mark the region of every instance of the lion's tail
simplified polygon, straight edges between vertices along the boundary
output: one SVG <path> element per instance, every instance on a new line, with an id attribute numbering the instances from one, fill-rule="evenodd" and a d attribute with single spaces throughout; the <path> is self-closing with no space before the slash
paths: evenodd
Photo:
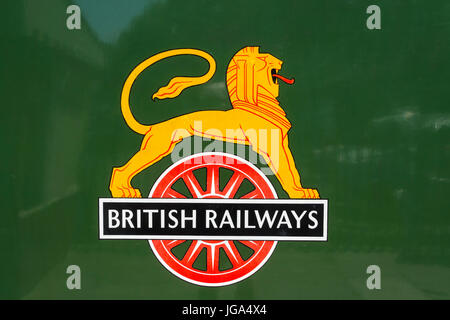
<path id="1" fill-rule="evenodd" d="M 146 134 L 150 128 L 150 125 L 144 125 L 138 122 L 134 117 L 130 109 L 129 98 L 132 85 L 141 72 L 153 64 L 166 58 L 181 55 L 192 55 L 201 57 L 209 62 L 209 69 L 207 73 L 202 76 L 196 77 L 176 77 L 170 80 L 169 84 L 159 89 L 152 97 L 152 99 L 158 98 L 159 99 L 172 98 L 176 97 L 185 89 L 189 87 L 205 83 L 211 79 L 215 72 L 216 68 L 216 63 L 212 56 L 203 51 L 194 49 L 175 49 L 159 53 L 147 59 L 138 65 L 129 75 L 124 84 L 121 96 L 121 110 L 127 125 L 134 131 L 141 134 Z"/>

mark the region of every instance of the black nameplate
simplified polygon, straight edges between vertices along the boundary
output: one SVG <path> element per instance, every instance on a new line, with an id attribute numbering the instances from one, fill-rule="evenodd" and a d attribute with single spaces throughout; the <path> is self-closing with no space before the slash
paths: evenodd
<path id="1" fill-rule="evenodd" d="M 168 199 L 146 198 L 133 199 L 127 198 L 104 198 L 99 200 L 99 215 L 100 239 L 183 239 L 228 240 L 276 240 L 299 241 L 327 241 L 327 199 L 254 199 L 250 200 L 236 199 Z"/>

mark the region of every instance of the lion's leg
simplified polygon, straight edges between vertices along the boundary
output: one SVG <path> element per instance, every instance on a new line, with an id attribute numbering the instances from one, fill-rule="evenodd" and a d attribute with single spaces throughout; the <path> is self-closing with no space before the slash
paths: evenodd
<path id="1" fill-rule="evenodd" d="M 252 145 L 252 149 L 263 157 L 273 172 L 275 173 L 283 188 L 288 194 L 290 198 L 319 198 L 319 192 L 315 189 L 306 189 L 302 187 L 300 180 L 300 176 L 295 164 L 292 154 L 288 146 L 288 139 L 287 135 L 283 136 L 281 130 L 277 132 L 277 136 L 273 140 L 271 135 L 275 134 L 273 131 L 270 133 L 266 143 L 250 138 L 250 144 Z"/>
<path id="2" fill-rule="evenodd" d="M 165 156 L 171 153 L 176 144 L 186 137 L 191 136 L 190 131 L 179 127 L 184 122 L 182 118 L 177 121 L 169 121 L 152 126 L 150 130 L 145 136 L 142 143 L 141 148 L 124 166 L 113 169 L 110 185 L 110 190 L 113 197 L 141 197 L 140 190 L 132 188 L 131 181 L 133 177 L 146 168 L 158 161 Z"/>
<path id="3" fill-rule="evenodd" d="M 303 188 L 300 181 L 300 176 L 298 171 L 296 168 L 294 159 L 288 145 L 288 139 L 287 134 L 282 142 L 282 147 L 280 150 L 280 160 L 278 174 L 279 179 L 284 182 L 283 188 L 286 190 L 291 198 L 319 198 L 319 194 L 317 189 L 311 189 Z"/>

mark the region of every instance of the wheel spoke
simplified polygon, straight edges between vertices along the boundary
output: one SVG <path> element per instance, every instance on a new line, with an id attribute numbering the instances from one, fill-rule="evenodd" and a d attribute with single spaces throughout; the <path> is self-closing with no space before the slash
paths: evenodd
<path id="1" fill-rule="evenodd" d="M 236 267 L 242 264 L 243 262 L 243 260 L 238 250 L 232 241 L 226 241 L 224 246 L 223 247 L 224 250 L 228 258 L 234 267 Z"/>
<path id="2" fill-rule="evenodd" d="M 261 192 L 257 189 L 254 190 L 245 195 L 240 198 L 242 199 L 253 199 L 262 198 L 262 196 Z"/>
<path id="3" fill-rule="evenodd" d="M 170 250 L 175 247 L 181 244 L 182 243 L 183 243 L 187 240 L 167 240 L 169 241 L 165 241 L 165 247 Z"/>
<path id="4" fill-rule="evenodd" d="M 196 240 L 192 242 L 189 248 L 186 253 L 181 262 L 185 265 L 191 267 L 197 258 L 200 253 L 202 249 L 201 242 Z"/>
<path id="5" fill-rule="evenodd" d="M 208 166 L 207 169 L 207 193 L 210 194 L 215 194 L 219 193 L 219 167 L 217 166 Z"/>
<path id="6" fill-rule="evenodd" d="M 166 196 L 170 198 L 185 198 L 187 197 L 182 194 L 178 192 L 171 188 L 169 188 L 165 193 Z"/>
<path id="7" fill-rule="evenodd" d="M 248 247 L 254 251 L 256 252 L 261 246 L 261 242 L 257 241 L 245 241 L 241 240 L 239 242 Z"/>
<path id="8" fill-rule="evenodd" d="M 211 246 L 207 246 L 207 271 L 209 272 L 213 272 L 215 273 L 219 271 L 219 246 L 215 245 L 209 245 Z"/>
<path id="9" fill-rule="evenodd" d="M 227 198 L 233 198 L 240 186 L 244 179 L 244 176 L 239 172 L 235 172 L 228 182 L 224 189 L 223 188 L 222 194 Z"/>
<path id="10" fill-rule="evenodd" d="M 191 170 L 190 172 L 185 173 L 182 177 L 185 183 L 191 194 L 194 198 L 201 198 L 204 194 L 204 193 L 201 187 Z"/>

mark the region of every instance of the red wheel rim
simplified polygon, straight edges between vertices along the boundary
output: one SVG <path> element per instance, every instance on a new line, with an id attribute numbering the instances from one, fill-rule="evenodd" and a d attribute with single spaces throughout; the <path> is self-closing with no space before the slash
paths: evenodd
<path id="1" fill-rule="evenodd" d="M 265 198 L 270 199 L 277 198 L 275 191 L 265 175 L 257 168 L 249 162 L 233 155 L 222 153 L 200 153 L 180 160 L 167 169 L 155 183 L 148 197 L 157 198 L 236 198 L 250 199 Z M 160 262 L 172 273 L 183 280 L 196 284 L 206 286 L 223 286 L 238 282 L 252 275 L 268 260 L 276 245 L 277 241 L 229 241 L 195 240 L 190 243 L 184 243 L 188 240 L 149 240 L 150 246 Z M 221 168 L 232 171 L 231 176 L 222 188 L 219 184 Z M 239 196 L 237 193 L 244 181 L 250 182 L 254 189 Z M 195 174 L 196 170 L 206 168 L 206 183 L 200 183 Z M 203 251 L 203 258 L 206 251 L 206 265 L 200 269 L 194 265 Z M 188 246 L 182 256 L 174 254 L 173 249 L 183 244 Z M 177 191 L 174 185 L 182 181 L 190 194 Z M 251 252 L 250 256 L 242 257 L 242 245 Z M 228 259 L 229 268 L 221 269 L 221 261 Z"/>

